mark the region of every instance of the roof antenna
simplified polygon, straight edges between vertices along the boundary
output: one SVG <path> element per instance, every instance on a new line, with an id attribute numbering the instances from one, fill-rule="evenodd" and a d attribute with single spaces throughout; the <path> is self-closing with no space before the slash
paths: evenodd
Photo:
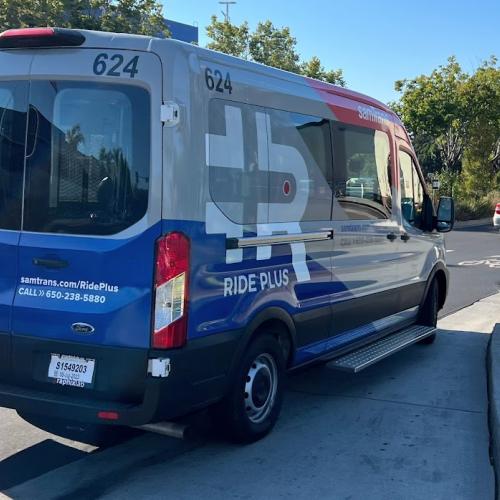
<path id="1" fill-rule="evenodd" d="M 225 5 L 225 12 L 223 11 L 221 11 L 225 18 L 226 23 L 230 23 L 229 10 L 229 6 L 238 3 L 235 1 L 229 1 L 225 0 L 227 1 L 219 1 L 218 3 L 222 5 Z"/>

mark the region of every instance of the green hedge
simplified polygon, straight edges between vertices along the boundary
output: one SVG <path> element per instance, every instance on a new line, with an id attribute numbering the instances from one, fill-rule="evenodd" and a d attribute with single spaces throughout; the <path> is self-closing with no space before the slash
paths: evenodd
<path id="1" fill-rule="evenodd" d="M 492 217 L 493 215 L 496 203 L 500 203 L 500 192 L 494 191 L 487 195 L 479 198 L 466 200 L 458 198 L 455 199 L 455 214 L 457 220 L 470 220 L 488 217 Z"/>

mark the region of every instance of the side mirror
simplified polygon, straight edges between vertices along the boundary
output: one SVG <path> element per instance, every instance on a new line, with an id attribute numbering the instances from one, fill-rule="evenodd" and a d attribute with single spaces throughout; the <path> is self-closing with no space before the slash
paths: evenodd
<path id="1" fill-rule="evenodd" d="M 455 213 L 454 202 L 453 198 L 449 197 L 441 197 L 439 201 L 436 220 L 436 228 L 438 232 L 448 232 L 452 230 L 454 225 L 455 217 Z"/>

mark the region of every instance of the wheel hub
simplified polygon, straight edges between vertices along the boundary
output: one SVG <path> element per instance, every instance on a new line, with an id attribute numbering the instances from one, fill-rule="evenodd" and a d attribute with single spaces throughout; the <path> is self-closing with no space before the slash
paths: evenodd
<path id="1" fill-rule="evenodd" d="M 278 380 L 276 363 L 273 357 L 268 354 L 260 354 L 251 365 L 246 378 L 244 400 L 245 410 L 249 419 L 254 423 L 261 423 L 268 415 L 273 407 L 277 389 Z"/>

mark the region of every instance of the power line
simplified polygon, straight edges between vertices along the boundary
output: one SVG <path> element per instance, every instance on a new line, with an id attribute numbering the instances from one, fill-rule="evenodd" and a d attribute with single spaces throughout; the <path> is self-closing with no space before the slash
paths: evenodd
<path id="1" fill-rule="evenodd" d="M 226 1 L 219 1 L 218 3 L 222 5 L 225 5 L 225 13 L 223 10 L 222 13 L 224 15 L 226 22 L 230 23 L 229 10 L 229 6 L 238 3 L 235 1 L 230 1 L 224 0 Z"/>

